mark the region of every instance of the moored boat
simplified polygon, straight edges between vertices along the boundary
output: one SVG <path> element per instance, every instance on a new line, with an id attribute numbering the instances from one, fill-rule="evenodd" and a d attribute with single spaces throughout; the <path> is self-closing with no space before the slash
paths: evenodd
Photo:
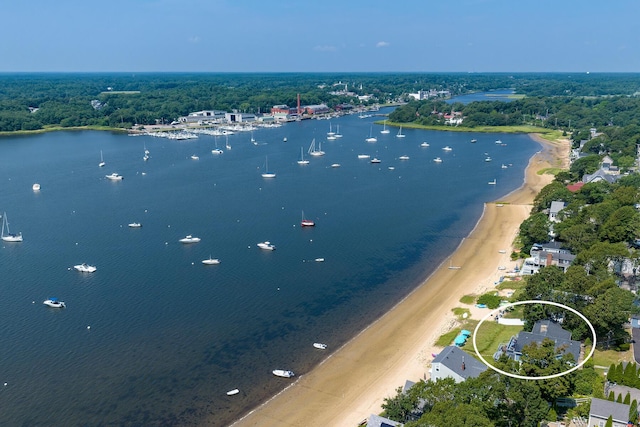
<path id="1" fill-rule="evenodd" d="M 56 298 L 55 297 L 51 297 L 43 302 L 43 304 L 49 306 L 47 307 L 56 308 L 65 308 L 66 306 L 64 302 L 60 301 Z"/>
<path id="2" fill-rule="evenodd" d="M 201 239 L 197 237 L 190 235 L 188 235 L 178 241 L 181 243 L 186 243 L 184 244 L 192 243 L 196 243 L 201 241 Z"/>
<path id="3" fill-rule="evenodd" d="M 133 222 L 128 224 L 128 227 L 133 228 L 138 228 L 142 227 L 142 224 L 138 222 Z"/>
<path id="4" fill-rule="evenodd" d="M 312 345 L 315 347 L 315 348 L 325 350 L 327 348 L 327 344 L 321 343 L 317 343 L 317 342 Z"/>
<path id="5" fill-rule="evenodd" d="M 214 259 L 210 256 L 208 259 L 202 260 L 202 263 L 206 265 L 215 265 L 220 264 L 220 260 L 218 259 Z"/>
<path id="6" fill-rule="evenodd" d="M 311 220 L 307 219 L 305 219 L 304 212 L 302 212 L 302 215 L 301 226 L 305 227 L 314 226 L 315 226 L 315 222 Z"/>
<path id="7" fill-rule="evenodd" d="M 2 229 L 0 235 L 1 240 L 7 242 L 23 242 L 23 237 L 21 232 L 16 234 L 9 231 L 9 226 L 6 211 L 2 216 Z M 6 228 L 6 233 L 5 231 Z"/>
<path id="8" fill-rule="evenodd" d="M 114 173 L 107 175 L 104 176 L 107 178 L 107 179 L 116 181 L 119 180 L 123 180 L 123 176 L 119 175 L 119 174 L 114 172 Z"/>
<path id="9" fill-rule="evenodd" d="M 272 371 L 273 375 L 280 377 L 287 378 L 291 378 L 295 376 L 294 372 L 289 370 L 276 369 Z"/>
<path id="10" fill-rule="evenodd" d="M 256 245 L 261 249 L 268 250 L 274 250 L 276 249 L 275 245 L 272 244 L 268 241 L 264 241 L 266 242 L 261 242 Z"/>
<path id="11" fill-rule="evenodd" d="M 85 263 L 81 263 L 83 264 L 76 265 L 75 264 L 73 268 L 77 271 L 81 272 L 92 273 L 96 271 L 97 269 L 95 266 L 89 265 Z"/>
<path id="12" fill-rule="evenodd" d="M 235 388 L 237 389 L 230 390 L 225 393 L 229 396 L 235 395 L 239 393 L 239 389 Z"/>
<path id="13" fill-rule="evenodd" d="M 437 157 L 432 160 L 437 163 L 441 163 L 442 161 L 443 160 L 439 157 Z"/>

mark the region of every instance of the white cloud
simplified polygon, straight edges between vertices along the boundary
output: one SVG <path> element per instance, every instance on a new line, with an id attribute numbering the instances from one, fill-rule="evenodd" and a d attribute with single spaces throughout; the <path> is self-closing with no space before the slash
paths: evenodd
<path id="1" fill-rule="evenodd" d="M 338 49 L 334 46 L 328 45 L 318 45 L 320 46 L 315 46 L 313 49 L 317 51 L 322 51 L 326 52 L 335 51 Z"/>
<path id="2" fill-rule="evenodd" d="M 188 39 L 189 44 L 190 43 L 199 43 L 200 41 L 200 37 L 198 36 L 193 36 Z"/>
<path id="3" fill-rule="evenodd" d="M 378 48 L 382 47 L 386 47 L 390 45 L 390 43 L 385 41 L 381 41 L 377 43 L 376 46 Z"/>

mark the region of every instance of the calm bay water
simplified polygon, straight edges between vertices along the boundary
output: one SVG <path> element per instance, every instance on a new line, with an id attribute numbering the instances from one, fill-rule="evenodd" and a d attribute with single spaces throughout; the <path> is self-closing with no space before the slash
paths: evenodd
<path id="1" fill-rule="evenodd" d="M 330 122 L 311 120 L 253 132 L 258 145 L 251 144 L 248 132 L 228 137 L 232 149 L 218 156 L 211 154 L 212 148 L 225 146 L 225 139 L 202 135 L 196 140 L 176 141 L 146 136 L 133 137 L 105 132 L 61 132 L 0 140 L 0 212 L 6 210 L 12 232 L 23 232 L 24 243 L 0 245 L 0 341 L 0 397 L 0 425 L 194 425 L 210 418 L 212 425 L 225 426 L 290 383 L 271 374 L 276 367 L 303 374 L 398 302 L 452 252 L 481 216 L 483 202 L 494 200 L 522 185 L 524 167 L 539 146 L 525 135 L 493 135 L 403 130 L 405 138 L 379 134 L 379 124 L 372 127 L 378 143 L 365 142 L 374 120 L 348 116 L 330 121 L 334 130 L 339 124 L 343 139 L 325 141 Z M 295 163 L 314 137 L 327 154 L 303 166 Z M 48 309 L 41 302 L 54 295 L 67 303 L 65 310 Z M 97 266 L 97 272 L 85 275 L 69 268 L 84 261 Z M 189 233 L 202 238 L 200 243 L 185 246 L 177 241 Z M 276 252 L 261 251 L 255 244 L 268 239 L 277 246 Z M 299 227 L 303 209 L 306 217 L 316 220 L 316 228 Z M 203 266 L 200 261 L 210 256 L 222 259 L 219 266 Z M 276 179 L 262 179 L 266 157 Z M 356 157 L 362 152 L 382 159 L 379 165 Z M 125 176 L 121 183 L 104 179 L 112 171 Z M 317 341 L 329 344 L 324 352 L 311 347 Z M 152 153 L 149 162 L 142 161 L 144 146 Z M 132 230 L 127 223 L 139 221 L 144 227 Z M 238 387 L 241 394 L 229 397 L 225 392 Z M 37 194 L 30 189 L 36 181 L 43 187 Z M 99 169 L 100 149 L 107 165 Z"/>

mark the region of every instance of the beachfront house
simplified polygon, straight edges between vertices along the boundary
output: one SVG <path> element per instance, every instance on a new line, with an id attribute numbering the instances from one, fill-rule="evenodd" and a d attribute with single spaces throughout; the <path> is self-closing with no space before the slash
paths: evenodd
<path id="1" fill-rule="evenodd" d="M 456 346 L 448 346 L 441 351 L 434 359 L 431 364 L 430 379 L 433 381 L 446 378 L 453 378 L 458 383 L 463 381 L 471 377 L 475 378 L 487 369 L 487 366 Z"/>
<path id="2" fill-rule="evenodd" d="M 550 222 L 561 222 L 558 218 L 558 213 L 566 206 L 566 202 L 562 201 L 552 201 L 548 212 L 549 212 L 548 217 Z"/>
<path id="3" fill-rule="evenodd" d="M 502 343 L 494 355 L 494 359 L 498 360 L 503 354 L 517 362 L 521 359 L 523 348 L 532 343 L 536 343 L 540 345 L 544 339 L 552 339 L 558 358 L 565 354 L 571 354 L 576 364 L 580 359 L 581 344 L 579 341 L 571 340 L 571 332 L 563 329 L 560 325 L 550 320 L 539 320 L 535 324 L 531 332 L 522 331 L 517 336 L 513 336 L 506 345 Z"/>
<path id="4" fill-rule="evenodd" d="M 526 258 L 523 264 L 521 271 L 521 275 L 531 275 L 536 273 L 543 267 L 551 265 L 557 266 L 565 272 L 576 257 L 567 249 L 563 249 L 560 242 L 552 242 L 541 244 L 535 243 L 530 250 L 530 257 Z"/>
<path id="5" fill-rule="evenodd" d="M 610 401 L 597 398 L 593 398 L 591 401 L 591 405 L 589 414 L 588 427 L 604 427 L 609 417 L 612 416 L 613 427 L 626 427 L 629 420 L 629 413 L 630 405 Z"/>
<path id="6" fill-rule="evenodd" d="M 384 417 L 372 413 L 366 421 L 366 427 L 398 427 L 403 425 L 402 423 L 394 421 Z"/>

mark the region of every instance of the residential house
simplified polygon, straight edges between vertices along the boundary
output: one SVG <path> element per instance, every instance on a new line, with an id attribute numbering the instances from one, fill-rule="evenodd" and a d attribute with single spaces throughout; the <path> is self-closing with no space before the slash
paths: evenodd
<path id="1" fill-rule="evenodd" d="M 393 421 L 384 417 L 377 415 L 373 414 L 367 419 L 366 426 L 369 427 L 393 427 L 402 426 L 403 424 L 399 422 Z"/>
<path id="2" fill-rule="evenodd" d="M 559 212 L 566 206 L 566 202 L 562 201 L 552 201 L 549 210 L 549 221 L 554 222 L 560 222 L 560 221 L 557 217 Z"/>
<path id="3" fill-rule="evenodd" d="M 600 168 L 592 174 L 585 174 L 582 179 L 583 182 L 586 183 L 605 181 L 612 183 L 616 182 L 620 176 L 620 171 L 618 167 L 613 165 L 613 161 L 607 154 L 602 160 L 600 164 Z"/>
<path id="4" fill-rule="evenodd" d="M 548 242 L 550 243 L 538 244 L 534 244 L 531 249 L 530 254 L 531 256 L 525 259 L 521 271 L 521 275 L 531 275 L 536 273 L 543 267 L 553 265 L 559 267 L 565 272 L 567 268 L 571 265 L 576 256 L 570 253 L 570 251 L 561 247 L 561 243 L 557 242 Z"/>
<path id="5" fill-rule="evenodd" d="M 509 343 L 505 345 L 500 345 L 497 352 L 493 355 L 496 361 L 504 354 L 515 361 L 519 361 L 522 355 L 522 348 L 533 343 L 541 344 L 544 339 L 550 339 L 554 342 L 558 357 L 564 354 L 572 354 L 576 364 L 580 359 L 581 344 L 579 341 L 571 340 L 571 332 L 565 330 L 558 324 L 550 320 L 541 320 L 536 322 L 531 332 L 522 331 L 516 336 L 511 337 Z"/>
<path id="6" fill-rule="evenodd" d="M 430 377 L 432 381 L 451 377 L 458 383 L 463 381 L 471 377 L 475 378 L 487 369 L 487 366 L 456 346 L 448 346 L 441 351 L 434 359 L 431 364 Z"/>
<path id="7" fill-rule="evenodd" d="M 587 427 L 604 427 L 609 417 L 611 416 L 613 421 L 613 427 L 626 427 L 628 423 L 630 405 L 610 401 L 597 398 L 592 398 L 588 423 Z"/>

